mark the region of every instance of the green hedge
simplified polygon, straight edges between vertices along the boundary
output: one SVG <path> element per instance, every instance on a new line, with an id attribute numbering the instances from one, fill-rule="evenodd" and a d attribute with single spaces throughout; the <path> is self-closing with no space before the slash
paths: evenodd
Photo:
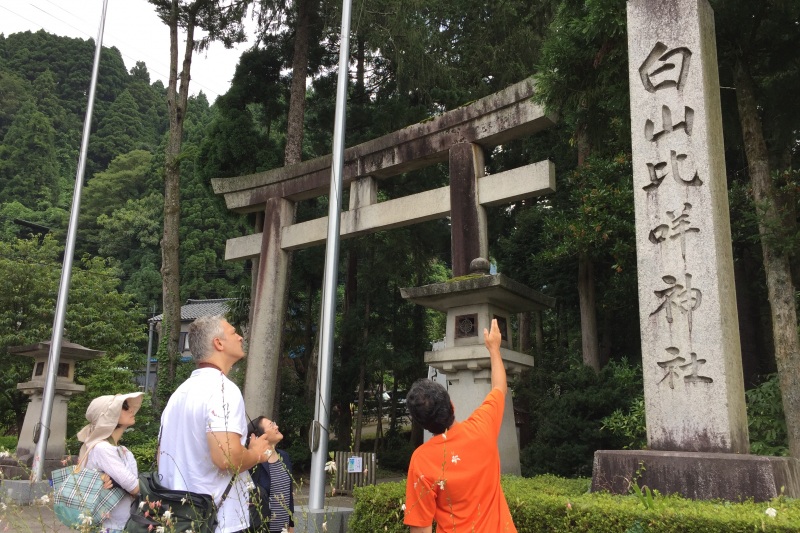
<path id="1" fill-rule="evenodd" d="M 721 501 L 695 501 L 673 496 L 657 496 L 651 501 L 644 501 L 632 495 L 624 496 L 588 492 L 590 481 L 586 479 L 566 479 L 548 475 L 531 478 L 504 476 L 502 484 L 518 532 L 659 533 L 751 533 L 757 531 L 780 532 L 800 532 L 800 501 L 781 497 L 765 503 L 732 503 Z M 407 533 L 408 529 L 402 523 L 405 482 L 395 482 L 354 489 L 355 505 L 349 528 L 350 533 L 371 533 L 376 531 Z M 764 512 L 770 507 L 777 511 L 773 519 Z"/>
<path id="2" fill-rule="evenodd" d="M 18 441 L 18 437 L 14 436 L 0 436 L 0 450 L 8 451 L 13 453 L 16 449 Z"/>

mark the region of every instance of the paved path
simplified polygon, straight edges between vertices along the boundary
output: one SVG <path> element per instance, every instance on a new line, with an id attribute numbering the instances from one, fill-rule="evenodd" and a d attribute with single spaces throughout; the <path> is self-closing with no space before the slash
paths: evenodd
<path id="1" fill-rule="evenodd" d="M 75 531 L 63 525 L 56 519 L 52 510 L 52 503 L 44 505 L 40 504 L 21 506 L 9 505 L 4 509 L 0 509 L 0 532 L 29 533 L 67 533 Z M 337 496 L 326 496 L 324 504 L 325 508 L 341 507 L 352 508 L 355 500 L 350 496 L 335 495 Z M 298 483 L 299 486 L 296 493 L 296 507 L 299 508 L 308 503 L 308 482 L 306 480 Z M 393 478 L 378 479 L 378 482 L 398 481 L 402 478 Z"/>

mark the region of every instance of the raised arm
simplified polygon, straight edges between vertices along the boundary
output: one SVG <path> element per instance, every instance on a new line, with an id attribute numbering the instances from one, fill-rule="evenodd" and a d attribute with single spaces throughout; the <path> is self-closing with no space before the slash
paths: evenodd
<path id="1" fill-rule="evenodd" d="M 499 389 L 504 395 L 507 394 L 507 380 L 506 373 L 500 351 L 500 346 L 502 338 L 496 319 L 492 319 L 491 330 L 484 329 L 484 343 L 490 354 L 491 376 L 492 389 Z"/>

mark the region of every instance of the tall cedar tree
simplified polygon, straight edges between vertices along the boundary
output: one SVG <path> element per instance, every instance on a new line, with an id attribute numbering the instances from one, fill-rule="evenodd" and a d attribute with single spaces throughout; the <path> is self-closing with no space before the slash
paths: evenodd
<path id="1" fill-rule="evenodd" d="M 572 0 L 561 3 L 542 49 L 542 59 L 537 77 L 537 93 L 533 98 L 550 110 L 558 112 L 574 133 L 571 140 L 577 148 L 577 165 L 583 166 L 589 154 L 608 155 L 609 141 L 618 146 L 609 135 L 616 117 L 628 115 L 628 103 L 625 19 L 624 4 L 611 0 L 602 0 L 588 4 Z M 578 288 L 581 322 L 582 354 L 584 363 L 598 372 L 603 364 L 600 353 L 596 310 L 594 260 L 588 249 L 577 251 L 578 271 Z"/>
<path id="2" fill-rule="evenodd" d="M 766 101 L 771 92 L 769 84 L 797 83 L 800 64 L 796 50 L 800 42 L 797 26 L 800 21 L 800 7 L 797 3 L 774 0 L 754 3 L 744 2 L 716 2 L 719 54 L 723 67 L 732 71 L 743 144 L 754 201 L 759 212 L 758 221 L 766 283 L 770 305 L 774 346 L 791 455 L 800 458 L 800 349 L 794 287 L 790 259 L 786 244 L 787 228 L 796 228 L 796 212 L 784 209 L 788 198 L 782 198 L 773 181 L 773 170 L 787 163 L 782 155 L 797 150 L 797 104 L 791 100 L 787 101 L 779 89 L 777 100 Z M 793 121 L 780 117 L 791 114 L 794 109 Z"/>
<path id="3" fill-rule="evenodd" d="M 180 170 L 184 122 L 186 118 L 192 56 L 195 49 L 202 50 L 208 47 L 211 42 L 218 40 L 228 46 L 244 41 L 242 19 L 249 4 L 248 0 L 227 0 L 223 1 L 203 0 L 184 2 L 177 0 L 150 0 L 162 21 L 170 28 L 170 71 L 167 95 L 170 128 L 166 151 L 164 197 L 164 229 L 161 243 L 162 257 L 162 291 L 164 318 L 162 325 L 162 351 L 166 352 L 168 361 L 165 386 L 171 388 L 175 378 L 176 365 L 179 353 L 180 317 L 179 233 L 180 219 Z M 181 70 L 178 72 L 179 28 L 186 31 L 186 39 Z M 195 32 L 199 29 L 208 33 L 205 38 L 195 40 Z"/>

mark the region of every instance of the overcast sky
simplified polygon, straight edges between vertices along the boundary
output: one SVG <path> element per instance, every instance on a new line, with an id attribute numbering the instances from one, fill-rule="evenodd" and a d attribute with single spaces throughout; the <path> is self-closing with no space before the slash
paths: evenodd
<path id="1" fill-rule="evenodd" d="M 153 7 L 145 0 L 108 0 L 108 5 L 103 40 L 103 46 L 118 48 L 129 71 L 138 60 L 146 63 L 152 81 L 159 79 L 167 86 L 169 69 L 169 30 L 156 15 Z M 48 33 L 82 39 L 96 38 L 102 12 L 103 0 L 0 0 L 0 33 L 7 36 L 14 33 L 44 29 Z M 202 90 L 212 104 L 218 96 L 227 92 L 241 53 L 253 44 L 250 37 L 249 42 L 243 43 L 235 49 L 228 50 L 219 42 L 212 43 L 209 50 L 193 56 L 191 72 L 190 93 L 195 94 Z M 183 40 L 181 46 L 181 57 L 183 49 Z"/>

